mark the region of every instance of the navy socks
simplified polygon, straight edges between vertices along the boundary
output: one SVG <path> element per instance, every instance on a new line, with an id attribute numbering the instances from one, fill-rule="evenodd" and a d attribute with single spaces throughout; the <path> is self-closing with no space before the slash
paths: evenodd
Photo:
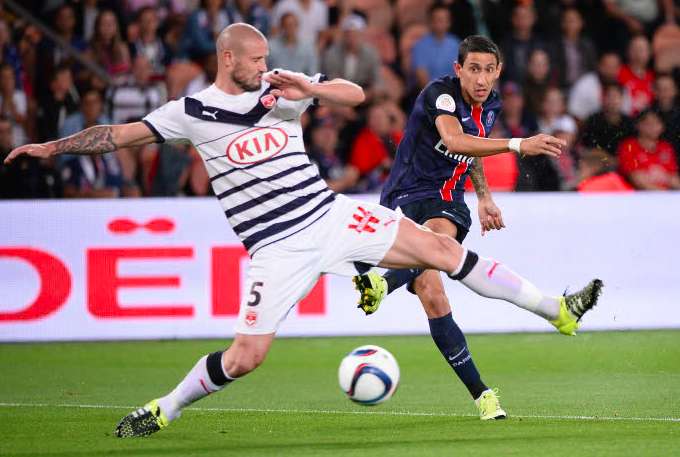
<path id="1" fill-rule="evenodd" d="M 466 341 L 464 335 L 453 319 L 451 313 L 449 313 L 441 318 L 429 319 L 430 330 L 432 338 L 447 362 L 453 369 L 461 381 L 465 384 L 473 399 L 477 399 L 488 387 L 484 384 L 468 350 Z"/>
<path id="2" fill-rule="evenodd" d="M 388 286 L 387 294 L 391 293 L 406 284 L 408 284 L 421 274 L 424 270 L 422 269 L 415 268 L 411 269 L 391 269 L 386 272 L 383 276 L 387 282 Z"/>

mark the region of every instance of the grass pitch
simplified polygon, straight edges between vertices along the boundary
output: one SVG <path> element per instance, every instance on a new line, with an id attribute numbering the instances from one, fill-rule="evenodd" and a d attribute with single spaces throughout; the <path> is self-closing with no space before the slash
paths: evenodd
<path id="1" fill-rule="evenodd" d="M 146 439 L 116 439 L 112 433 L 116 422 L 131 409 L 170 390 L 201 355 L 225 346 L 220 341 L 195 341 L 0 345 L 0 455 L 26 456 L 393 456 L 441 456 L 445 455 L 542 456 L 663 456 L 680 455 L 680 331 L 584 333 L 573 339 L 553 334 L 482 335 L 467 338 L 485 382 L 500 389 L 502 404 L 511 417 L 504 421 L 481 423 L 466 391 L 440 356 L 429 337 L 378 337 L 277 340 L 263 368 L 199 403 L 166 430 Z M 354 347 L 369 343 L 383 345 L 395 355 L 401 366 L 401 384 L 394 398 L 382 406 L 368 407 L 354 404 L 344 398 L 337 385 L 336 372 L 341 357 Z"/>

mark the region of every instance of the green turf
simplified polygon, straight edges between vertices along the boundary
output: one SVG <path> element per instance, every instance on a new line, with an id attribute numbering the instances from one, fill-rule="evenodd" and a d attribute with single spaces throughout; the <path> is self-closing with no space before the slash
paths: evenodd
<path id="1" fill-rule="evenodd" d="M 486 382 L 499 387 L 503 406 L 512 417 L 506 421 L 480 423 L 465 390 L 453 376 L 428 337 L 379 337 L 278 340 L 262 369 L 202 402 L 197 407 L 232 409 L 225 411 L 189 410 L 167 430 L 146 439 L 119 440 L 111 434 L 118 419 L 129 411 L 114 406 L 138 405 L 171 389 L 200 355 L 220 348 L 220 341 L 198 341 L 0 345 L 0 455 L 45 456 L 362 456 L 374 455 L 409 456 L 555 456 L 661 456 L 680 455 L 680 331 L 616 333 L 584 333 L 573 339 L 553 334 L 495 335 L 469 336 L 469 343 Z M 336 380 L 336 368 L 343 354 L 360 344 L 381 344 L 394 353 L 402 368 L 401 386 L 393 399 L 384 405 L 366 408 L 344 399 Z M 673 418 L 677 421 L 568 419 L 564 416 L 590 416 L 628 418 Z M 107 405 L 111 408 L 77 408 L 61 406 L 7 406 L 8 403 L 33 404 Z"/>

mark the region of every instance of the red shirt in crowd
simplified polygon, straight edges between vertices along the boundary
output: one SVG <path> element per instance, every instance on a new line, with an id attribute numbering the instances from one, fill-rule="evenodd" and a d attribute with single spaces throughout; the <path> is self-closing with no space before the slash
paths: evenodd
<path id="1" fill-rule="evenodd" d="M 618 149 L 619 165 L 620 171 L 625 177 L 634 172 L 644 172 L 648 174 L 656 184 L 662 188 L 669 188 L 669 181 L 671 174 L 678 174 L 678 166 L 675 157 L 675 151 L 671 144 L 665 141 L 660 140 L 656 143 L 656 147 L 651 151 L 643 148 L 637 138 L 628 138 L 621 142 Z"/>
<path id="2" fill-rule="evenodd" d="M 593 176 L 583 180 L 576 189 L 580 192 L 629 192 L 635 189 L 627 183 L 617 172 L 609 172 L 601 175 Z"/>
<path id="3" fill-rule="evenodd" d="M 641 112 L 644 109 L 651 105 L 654 99 L 654 92 L 653 88 L 655 77 L 653 71 L 647 70 L 642 78 L 635 74 L 628 65 L 623 65 L 619 71 L 618 80 L 621 85 L 625 88 L 629 95 L 631 100 L 631 115 L 634 116 Z"/>
<path id="4" fill-rule="evenodd" d="M 381 138 L 368 128 L 365 128 L 361 130 L 354 143 L 350 153 L 349 163 L 358 169 L 361 176 L 364 176 L 380 165 L 383 161 L 389 157 L 388 149 Z M 397 146 L 403 135 L 401 132 L 390 134 L 390 138 Z"/>

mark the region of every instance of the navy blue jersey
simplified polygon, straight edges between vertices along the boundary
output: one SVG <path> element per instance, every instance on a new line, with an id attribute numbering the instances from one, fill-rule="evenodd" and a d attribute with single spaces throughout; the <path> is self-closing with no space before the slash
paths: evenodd
<path id="1" fill-rule="evenodd" d="M 473 158 L 447 150 L 435 125 L 435 119 L 440 115 L 451 115 L 457 118 L 466 134 L 487 137 L 491 131 L 501 109 L 501 102 L 498 93 L 493 89 L 486 101 L 479 107 L 471 107 L 464 101 L 461 90 L 460 81 L 457 77 L 445 76 L 428 84 L 418 96 L 408 120 L 404 136 L 399 145 L 394 163 L 381 195 L 381 204 L 392 209 L 411 202 L 428 198 L 437 198 L 447 201 L 462 201 L 465 184 Z"/>

